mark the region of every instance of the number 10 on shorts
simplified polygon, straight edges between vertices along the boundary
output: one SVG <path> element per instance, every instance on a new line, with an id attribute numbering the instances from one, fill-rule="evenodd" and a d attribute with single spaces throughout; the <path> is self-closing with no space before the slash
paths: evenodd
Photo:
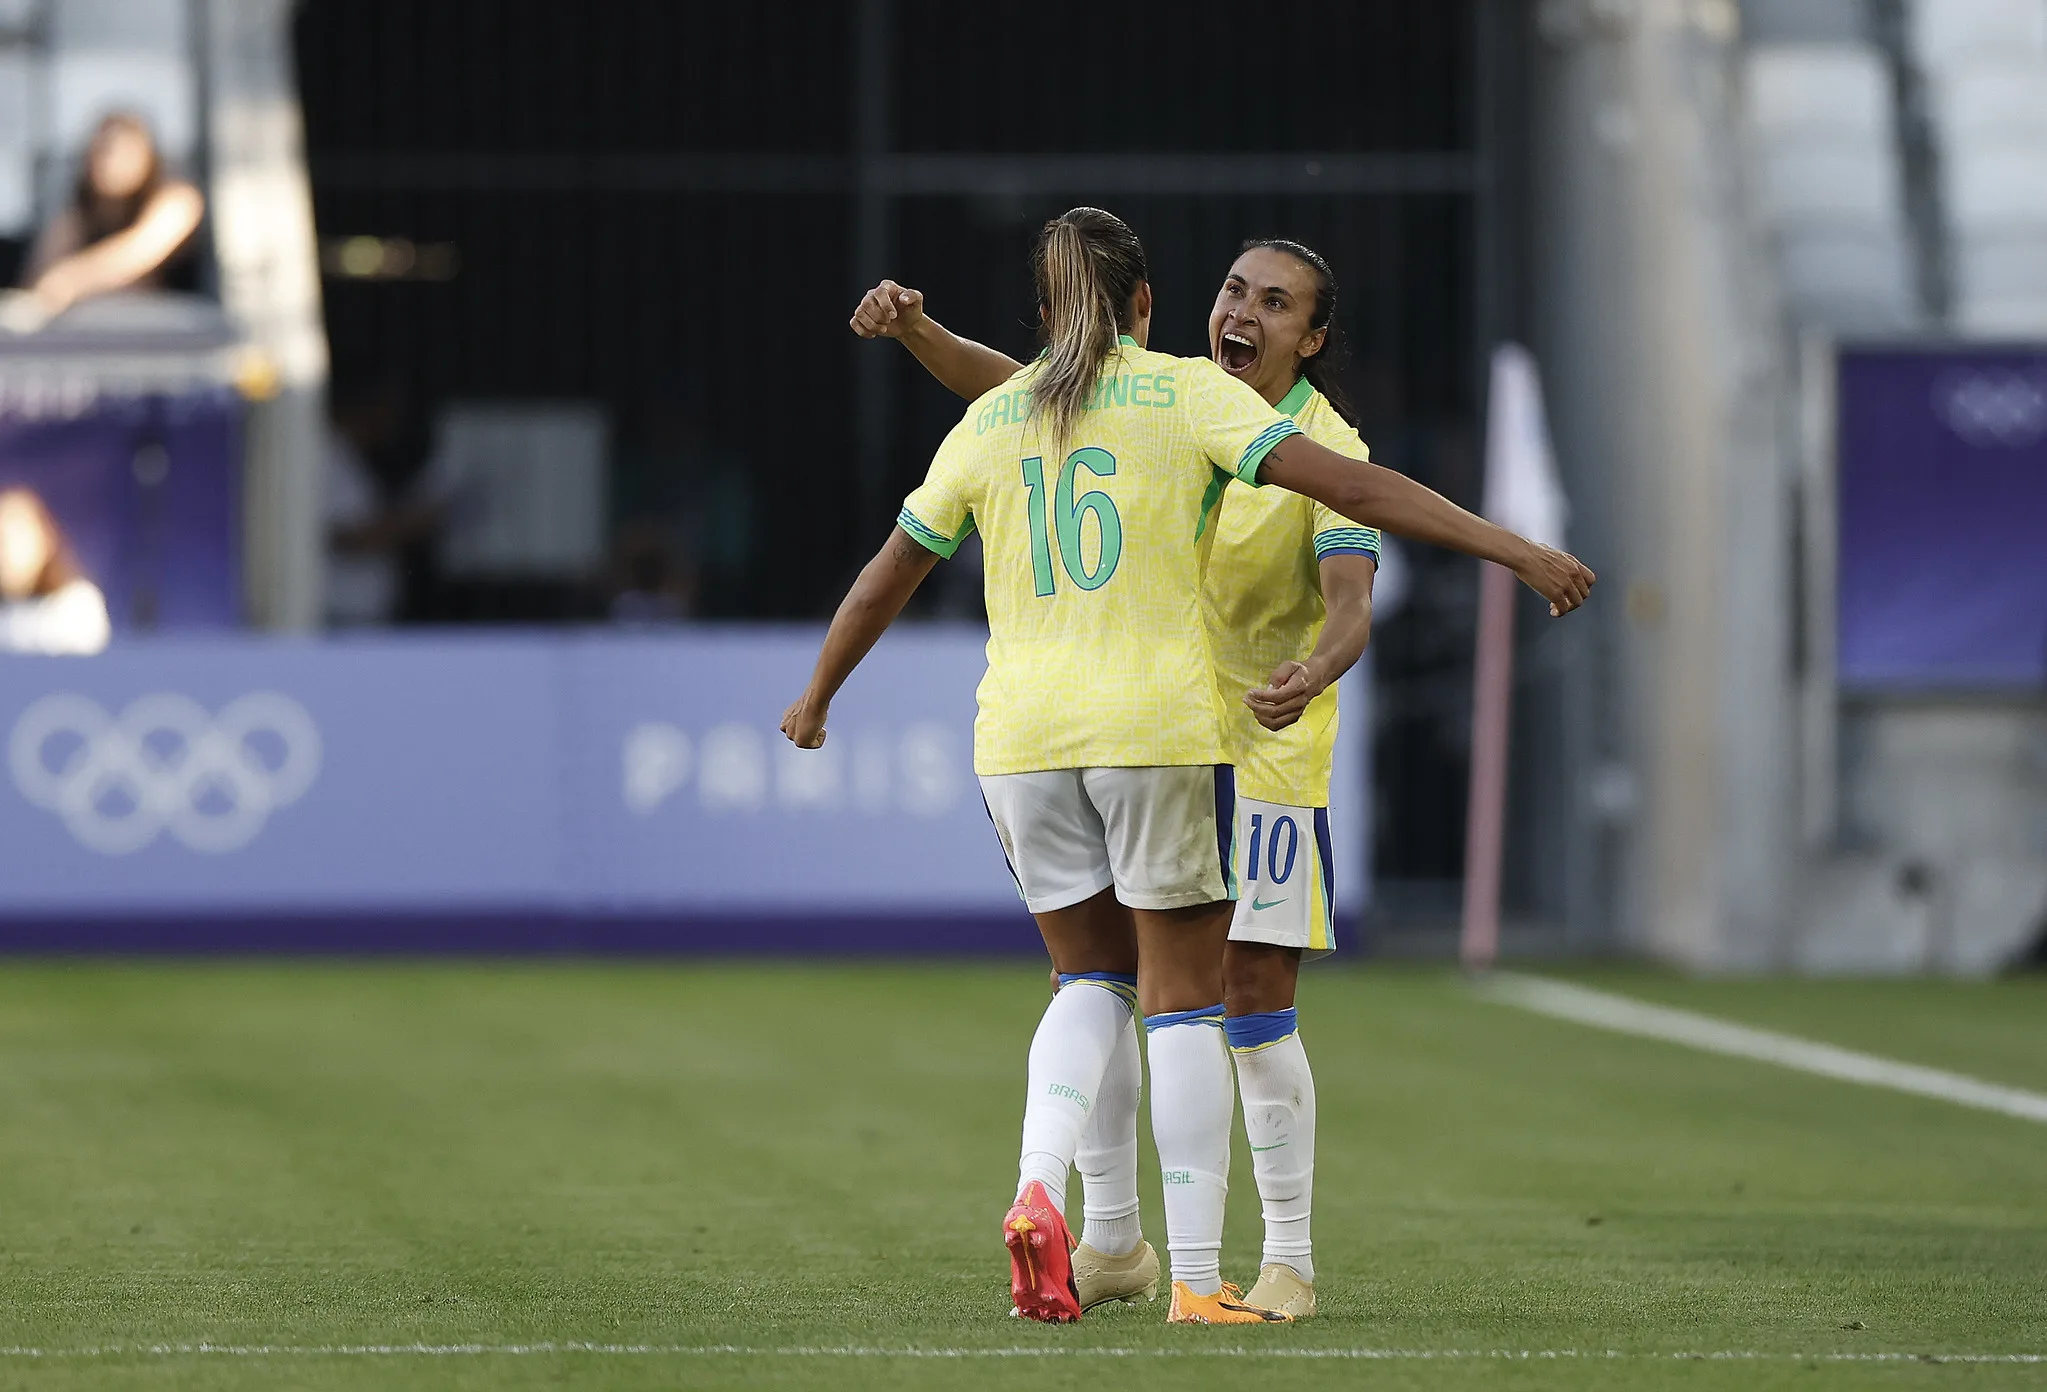
<path id="1" fill-rule="evenodd" d="M 1333 949 L 1333 924 L 1330 918 L 1330 888 L 1322 853 L 1327 837 L 1326 812 L 1322 809 L 1270 803 L 1239 796 L 1234 813 L 1232 867 L 1238 882 L 1238 901 L 1230 939 L 1297 948 L 1318 957 Z"/>
<path id="2" fill-rule="evenodd" d="M 1300 831 L 1295 817 L 1289 814 L 1273 816 L 1267 832 L 1267 814 L 1259 812 L 1249 815 L 1249 836 L 1243 879 L 1248 883 L 1259 882 L 1263 868 L 1263 878 L 1273 886 L 1284 885 L 1293 872 L 1299 847 Z M 1265 856 L 1261 862 L 1261 848 Z"/>

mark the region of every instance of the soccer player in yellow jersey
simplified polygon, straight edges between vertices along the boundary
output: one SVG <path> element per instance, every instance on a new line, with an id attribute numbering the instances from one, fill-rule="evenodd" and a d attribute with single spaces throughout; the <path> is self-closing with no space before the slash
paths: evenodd
<path id="1" fill-rule="evenodd" d="M 1142 243 L 1117 217 L 1082 207 L 1045 225 L 1034 256 L 1046 355 L 971 405 L 834 617 L 806 690 L 784 714 L 782 729 L 802 749 L 824 742 L 831 700 L 935 563 L 975 529 L 982 534 L 990 633 L 975 739 L 975 767 L 1011 868 L 1065 986 L 1049 1004 L 1031 1045 L 1016 1200 L 1001 1224 L 1017 1312 L 1055 1323 L 1079 1317 L 1063 1191 L 1080 1139 L 1136 1004 L 1150 1036 L 1153 1130 L 1163 1169 L 1174 1322 L 1235 1324 L 1290 1318 L 1246 1304 L 1218 1275 L 1233 1084 L 1223 1033 L 1223 955 L 1234 911 L 1226 861 L 1233 791 L 1202 592 L 1215 506 L 1230 478 L 1276 484 L 1319 499 L 1352 519 L 1468 550 L 1511 566 L 1562 614 L 1582 602 L 1594 578 L 1577 560 L 1490 526 L 1402 476 L 1327 451 L 1208 359 L 1178 359 L 1146 351 L 1152 303 Z"/>
<path id="2" fill-rule="evenodd" d="M 1297 1027 L 1296 986 L 1303 953 L 1319 956 L 1334 950 L 1328 797 L 1337 721 L 1335 682 L 1363 653 L 1381 537 L 1299 494 L 1232 486 L 1219 511 L 1205 592 L 1219 693 L 1229 714 L 1236 794 L 1232 863 L 1240 891 L 1225 960 L 1225 1029 L 1235 1058 L 1266 1229 L 1260 1276 L 1247 1301 L 1305 1318 L 1315 1314 L 1310 1221 L 1315 1131 L 1314 1081 Z M 1246 243 L 1217 293 L 1208 324 L 1211 357 L 1320 443 L 1361 461 L 1369 456 L 1324 372 L 1338 285 L 1321 255 L 1299 243 L 1272 239 Z M 1156 1259 L 1141 1237 L 1136 1188 L 1137 1051 L 1134 1030 L 1114 1060 L 1076 1159 L 1085 1182 L 1085 1227 L 1074 1261 L 1083 1305 L 1140 1297 L 1155 1281 Z M 922 294 L 886 280 L 863 298 L 850 323 L 861 337 L 897 337 L 946 387 L 971 400 L 1021 368 L 994 349 L 953 335 L 925 312 Z"/>

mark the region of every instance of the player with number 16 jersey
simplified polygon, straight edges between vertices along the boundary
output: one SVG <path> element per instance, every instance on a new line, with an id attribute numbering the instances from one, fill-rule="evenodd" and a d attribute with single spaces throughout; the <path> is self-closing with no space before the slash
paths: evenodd
<path id="1" fill-rule="evenodd" d="M 985 553 L 1011 562 L 986 565 L 990 638 L 975 733 L 975 769 L 982 776 L 1089 767 L 1227 764 L 1224 713 L 1204 635 L 1203 580 L 1214 538 L 1213 514 L 1231 477 L 1253 482 L 1267 452 L 1298 429 L 1212 363 L 1146 351 L 1121 336 L 1073 437 L 1062 447 L 1049 440 L 1043 415 L 1032 410 L 1029 367 L 975 402 L 940 447 L 925 482 L 905 500 L 898 525 L 938 554 L 949 557 L 969 532 L 979 529 Z M 1209 470 L 1187 468 L 1190 456 L 1208 460 Z"/>
<path id="2" fill-rule="evenodd" d="M 1078 207 L 1042 228 L 1034 262 L 1047 343 L 1045 355 L 980 396 L 941 446 L 924 484 L 907 498 L 890 541 L 861 574 L 828 629 L 807 689 L 783 716 L 782 730 L 803 749 L 823 744 L 832 698 L 934 565 L 978 528 L 983 543 L 989 667 L 980 687 L 974 758 L 992 821 L 1063 986 L 1047 1007 L 1031 1046 L 1015 1201 L 1001 1224 L 1017 1314 L 1058 1323 L 1081 1316 L 1064 1195 L 1083 1131 L 1097 1106 L 1134 1119 L 1136 1101 L 1110 1108 L 1111 1059 L 1135 1060 L 1131 1008 L 1142 1009 L 1150 1050 L 1153 1132 L 1164 1173 L 1174 1323 L 1284 1323 L 1292 1315 L 1247 1303 L 1219 1275 L 1233 1081 L 1224 1037 L 1223 957 L 1234 907 L 1225 876 L 1233 785 L 1203 590 L 1214 539 L 1214 509 L 1233 479 L 1292 487 L 1365 524 L 1382 519 L 1514 564 L 1566 609 L 1591 581 L 1573 559 L 1531 547 L 1405 479 L 1330 451 L 1215 363 L 1147 352 L 1152 303 L 1142 244 L 1120 218 Z M 1134 1172 L 1118 1211 L 1136 1213 Z"/>

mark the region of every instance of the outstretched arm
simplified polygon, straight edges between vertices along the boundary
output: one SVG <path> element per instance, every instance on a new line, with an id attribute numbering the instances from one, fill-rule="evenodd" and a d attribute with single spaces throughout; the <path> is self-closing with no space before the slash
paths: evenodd
<path id="1" fill-rule="evenodd" d="M 1364 525 L 1488 560 L 1504 566 L 1549 601 L 1552 616 L 1561 616 L 1583 603 L 1597 576 L 1571 555 L 1526 539 L 1475 515 L 1394 470 L 1344 457 L 1299 434 L 1286 437 L 1266 455 L 1259 469 L 1259 482 L 1301 493 Z"/>
<path id="2" fill-rule="evenodd" d="M 829 705 L 849 676 L 901 611 L 939 558 L 898 527 L 856 580 L 832 620 L 806 691 L 785 713 L 780 728 L 800 748 L 818 748 L 824 743 Z"/>
<path id="3" fill-rule="evenodd" d="M 1327 616 L 1314 650 L 1305 661 L 1283 661 L 1271 675 L 1266 686 L 1246 693 L 1243 699 L 1261 725 L 1270 730 L 1281 730 L 1296 722 L 1315 698 L 1336 682 L 1359 660 L 1369 640 L 1372 616 L 1372 590 L 1378 563 L 1367 555 L 1337 554 L 1324 558 L 1319 564 L 1320 584 Z"/>
<path id="4" fill-rule="evenodd" d="M 1005 382 L 1023 366 L 997 350 L 951 333 L 925 313 L 923 293 L 885 279 L 862 299 L 849 323 L 855 333 L 864 338 L 897 338 L 941 385 L 970 402 Z"/>
<path id="5" fill-rule="evenodd" d="M 156 271 L 187 242 L 199 226 L 204 213 L 204 200 L 197 189 L 185 183 L 170 183 L 157 190 L 132 226 L 84 249 L 73 250 L 40 269 L 30 290 L 53 316 L 81 299 L 130 287 Z"/>

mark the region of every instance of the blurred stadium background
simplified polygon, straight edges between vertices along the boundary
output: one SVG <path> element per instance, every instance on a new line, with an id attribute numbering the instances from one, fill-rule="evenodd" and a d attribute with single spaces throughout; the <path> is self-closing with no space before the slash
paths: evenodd
<path id="1" fill-rule="evenodd" d="M 1350 388 L 1377 456 L 1477 506 L 1492 347 L 1526 342 L 1542 369 L 1573 544 L 1602 570 L 1601 602 L 1579 622 L 1520 624 L 1505 897 L 1508 953 L 1637 953 L 1713 970 L 1986 972 L 2023 956 L 2047 916 L 2047 564 L 2035 524 L 2047 514 L 2047 49 L 2039 0 L 1833 0 L 1282 5 L 1271 18 L 1290 46 L 1265 70 L 1228 6 L 1195 6 L 1163 36 L 1138 13 L 1070 12 L 1089 40 L 1036 85 L 991 73 L 1039 9 L 876 1 L 779 11 L 642 5 L 12 0 L 0 9 L 0 233 L 24 285 L 36 232 L 63 212 L 97 119 L 132 110 L 208 203 L 170 292 L 107 294 L 0 342 L 0 479 L 39 489 L 110 606 L 113 650 L 93 663 L 7 662 L 4 910 L 20 945 L 379 945 L 698 944 L 705 916 L 927 918 L 944 941 L 1016 945 L 966 777 L 966 705 L 979 583 L 970 563 L 928 588 L 915 644 L 953 685 L 912 720 L 898 699 L 925 659 L 861 677 L 877 714 L 844 763 L 804 782 L 768 738 L 805 646 L 782 625 L 823 617 L 954 414 L 907 356 L 844 331 L 854 294 L 884 274 L 922 286 L 941 318 L 1017 352 L 1029 342 L 1028 238 L 1042 218 L 1079 200 L 1114 205 L 1151 244 L 1166 348 L 1199 353 L 1210 284 L 1243 236 L 1284 233 L 1323 248 L 1340 272 Z M 1369 951 L 1443 954 L 1461 909 L 1476 568 L 1408 546 L 1383 578 L 1373 656 L 1350 701 L 1347 921 Z M 161 757 L 78 784 L 89 710 L 37 703 L 69 691 Z M 185 744 L 248 692 L 225 763 L 202 769 Z M 958 882 L 920 885 L 934 843 L 958 833 Z M 795 843 L 815 864 L 766 874 Z"/>
<path id="2" fill-rule="evenodd" d="M 1539 366 L 1571 546 L 1601 573 L 1591 605 L 1554 625 L 1525 597 L 1516 632 L 1501 954 L 1507 964 L 1621 958 L 1749 983 L 1601 976 L 1690 1005 L 2033 1087 L 2047 1085 L 2038 983 L 1957 984 L 2041 961 L 2047 930 L 2047 0 L 1199 0 L 1158 8 L 892 0 L 717 6 L 649 0 L 0 0 L 0 285 L 0 488 L 40 499 L 108 619 L 71 628 L 44 584 L 0 608 L 0 950 L 23 953 L 919 954 L 922 964 L 518 969 L 163 965 L 8 969 L 5 1038 L 17 1192 L 38 1266 L 0 1343 L 167 1337 L 596 1337 L 621 1308 L 519 1284 L 593 1230 L 615 1245 L 565 1260 L 599 1292 L 629 1288 L 638 1243 L 705 1252 L 729 1320 L 773 1306 L 772 1338 L 860 1337 L 879 1306 L 805 1325 L 748 1250 L 817 1259 L 817 1281 L 882 1281 L 891 1233 L 767 1238 L 748 1180 L 829 1188 L 849 1153 L 874 1184 L 901 1183 L 897 1131 L 778 1086 L 767 1063 L 691 1052 L 793 991 L 814 1021 L 769 1061 L 831 1070 L 855 985 L 913 1017 L 929 980 L 953 982 L 962 1061 L 927 1092 L 1003 1141 L 1035 968 L 939 959 L 1038 950 L 980 808 L 969 759 L 982 620 L 975 562 L 945 566 L 835 708 L 829 757 L 790 761 L 775 724 L 806 676 L 820 626 L 958 411 L 901 350 L 846 331 L 857 295 L 884 275 L 919 287 L 948 326 L 1022 354 L 1035 319 L 1024 256 L 1038 224 L 1079 201 L 1117 210 L 1148 242 L 1166 351 L 1205 353 L 1204 307 L 1241 239 L 1279 234 L 1317 246 L 1340 274 L 1346 381 L 1374 456 L 1473 508 L 1483 501 L 1494 350 L 1524 343 Z M 1822 1080 L 1751 1091 L 1724 1060 L 1682 1068 L 1534 1022 L 1504 1027 L 1437 973 L 1332 971 L 1304 988 L 1375 1074 L 1328 1073 L 1325 1146 L 1387 1146 L 1321 1229 L 1371 1245 L 1435 1322 L 1344 1337 L 1598 1342 L 1633 1289 L 1665 1292 L 1637 1333 L 1810 1348 L 1793 1308 L 1834 1332 L 1904 1308 L 1885 1339 L 2037 1348 L 2046 1200 L 2022 1127 L 1890 1098 L 1862 1112 Z M 1382 571 L 1371 653 L 1347 684 L 1335 814 L 1348 959 L 1454 960 L 1465 899 L 1478 577 L 1475 563 L 1404 545 Z M 171 185 L 198 189 L 205 216 L 162 267 L 61 307 L 36 288 L 103 116 L 141 116 Z M 264 1278 L 352 1316 L 328 1325 L 186 1300 L 274 1222 L 333 1259 Z M 966 1297 L 984 1195 L 1008 1161 L 980 1135 L 934 1183 L 952 1207 L 916 1249 Z M 653 1153 L 682 1154 L 757 1247 L 721 1249 L 658 1184 Z M 140 1276 L 93 1222 L 153 1192 L 173 1277 Z M 1380 1126 L 1390 1116 L 1482 1149 L 1507 1117 L 1527 1148 L 1495 1174 Z M 1687 1213 L 1621 1256 L 1577 1251 L 1611 1205 Z M 695 1156 L 695 1089 L 749 1098 L 723 1142 Z M 385 1202 L 420 1247 L 354 1247 L 350 1215 Z M 1487 1271 L 1566 1321 L 1500 1326 Z M 404 1272 L 421 1263 L 486 1316 L 420 1306 Z M 576 1181 L 624 1166 L 646 1185 L 601 1210 Z M 511 1111 L 459 1145 L 432 1127 L 494 1098 Z M 471 1251 L 487 1208 L 515 1214 L 528 1239 Z M 634 1338 L 699 1327 L 623 1297 Z M 121 1115 L 157 1138 L 131 1157 L 101 1127 Z M 351 1188 L 396 1163 L 409 1198 Z M 756 1138 L 801 1132 L 818 1151 L 799 1162 Z M 529 1294 L 546 1318 L 486 1318 Z M 1395 1215 L 1403 1184 L 1443 1207 Z M 1748 1106 L 1762 1132 L 1711 1130 Z M 1965 1289 L 1977 1323 L 1942 1323 Z"/>

